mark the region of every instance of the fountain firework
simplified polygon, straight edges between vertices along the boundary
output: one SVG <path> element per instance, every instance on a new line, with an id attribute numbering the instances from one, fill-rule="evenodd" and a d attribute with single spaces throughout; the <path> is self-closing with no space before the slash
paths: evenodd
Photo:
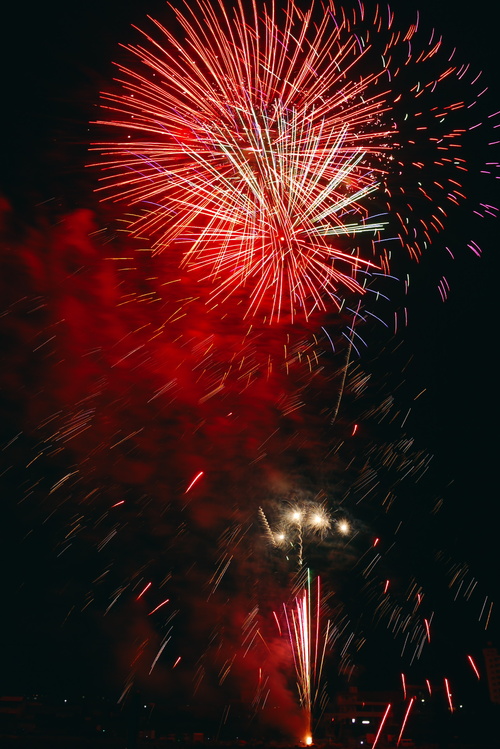
<path id="1" fill-rule="evenodd" d="M 330 620 L 323 626 L 321 611 L 321 594 L 320 577 L 316 578 L 316 594 L 313 598 L 311 573 L 308 569 L 306 583 L 296 596 L 293 606 L 284 608 L 288 631 L 293 653 L 299 695 L 301 704 L 306 716 L 307 731 L 304 740 L 306 744 L 312 742 L 313 732 L 312 733 L 313 711 L 319 699 L 326 651 L 329 638 Z"/>

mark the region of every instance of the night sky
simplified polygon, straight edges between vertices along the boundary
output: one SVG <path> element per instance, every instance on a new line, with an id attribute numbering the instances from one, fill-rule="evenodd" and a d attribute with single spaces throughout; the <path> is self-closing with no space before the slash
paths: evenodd
<path id="1" fill-rule="evenodd" d="M 11 3 L 3 15 L 2 217 L 2 329 L 1 414 L 3 533 L 0 693 L 105 694 L 115 700 L 133 688 L 180 708 L 190 703 L 201 724 L 220 712 L 235 692 L 243 706 L 255 699 L 255 674 L 264 657 L 272 697 L 261 711 L 263 725 L 292 725 L 299 712 L 290 682 L 290 658 L 271 621 L 291 577 L 286 562 L 269 549 L 257 509 L 262 506 L 272 521 L 283 501 L 320 500 L 338 517 L 347 517 L 356 530 L 353 538 L 306 544 L 312 566 L 329 580 L 333 617 L 347 616 L 361 650 L 343 658 L 340 637 L 326 669 L 328 684 L 344 686 L 351 668 L 355 684 L 395 688 L 402 670 L 415 679 L 452 677 L 457 694 L 480 698 L 465 657 L 471 653 L 482 667 L 481 650 L 488 641 L 500 647 L 500 619 L 494 605 L 487 632 L 481 603 L 498 602 L 497 459 L 497 263 L 498 221 L 473 214 L 477 202 L 499 203 L 498 179 L 479 175 L 484 161 L 498 162 L 498 147 L 485 148 L 493 129 L 472 141 L 466 200 L 419 266 L 401 258 L 397 273 L 411 273 L 408 326 L 395 335 L 376 325 L 367 325 L 367 342 L 352 381 L 370 373 L 369 385 L 358 398 L 354 386 L 345 395 L 334 437 L 328 423 L 341 379 L 342 355 L 326 354 L 323 370 L 309 380 L 303 367 L 287 375 L 277 364 L 272 378 L 262 377 L 271 358 L 278 362 L 284 341 L 313 355 L 315 326 L 333 330 L 344 322 L 334 313 L 300 327 L 259 328 L 243 347 L 237 307 L 221 318 L 203 308 L 204 287 L 185 277 L 181 294 L 150 280 L 173 277 L 170 258 L 144 258 L 120 231 L 121 207 L 100 204 L 94 194 L 98 173 L 86 167 L 100 91 L 108 86 L 120 48 L 148 13 L 161 19 L 165 3 L 106 0 L 72 4 L 59 0 L 29 7 Z M 470 7 L 413 1 L 400 15 L 402 29 L 417 7 L 429 28 L 434 25 L 484 77 L 490 89 L 476 109 L 481 120 L 498 110 L 496 19 L 484 0 Z M 380 581 L 365 570 L 376 536 L 381 538 L 380 580 L 391 579 L 396 601 L 403 601 L 414 580 L 423 586 L 436 623 L 428 658 L 412 664 L 400 656 L 403 640 L 368 611 Z M 244 369 L 250 359 L 248 387 L 242 392 L 234 364 L 223 396 L 212 394 L 230 361 Z M 263 622 L 253 650 L 240 642 L 258 627 L 251 613 L 257 599 Z M 363 417 L 392 395 L 394 418 Z M 414 436 L 407 479 L 399 439 Z M 181 322 L 174 317 L 176 303 L 198 294 Z M 373 487 L 362 457 L 371 455 L 379 477 Z M 451 288 L 447 301 L 441 301 L 436 285 L 445 274 Z M 345 441 L 327 465 L 323 456 L 328 442 Z M 471 237 L 484 249 L 480 260 L 466 247 Z M 115 256 L 133 256 L 130 272 Z M 396 445 L 392 467 L 382 457 Z M 174 321 L 159 335 L 152 335 L 166 319 Z M 348 442 L 359 421 L 359 443 Z M 229 677 L 220 684 L 222 670 L 231 662 Z M 187 494 L 189 483 L 202 470 L 204 474 Z M 468 601 L 463 592 L 477 583 Z"/>

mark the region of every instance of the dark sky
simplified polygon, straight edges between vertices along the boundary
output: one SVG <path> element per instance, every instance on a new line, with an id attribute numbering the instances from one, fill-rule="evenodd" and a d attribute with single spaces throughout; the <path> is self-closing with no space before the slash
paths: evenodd
<path id="1" fill-rule="evenodd" d="M 141 347 L 141 324 L 152 324 L 149 311 L 143 315 L 140 306 L 130 312 L 114 312 L 120 302 L 110 264 L 100 263 L 88 230 L 110 226 L 115 218 L 98 206 L 92 193 L 96 174 L 82 167 L 87 158 L 88 121 L 97 116 L 97 96 L 111 76 L 118 42 L 127 41 L 131 23 L 140 23 L 146 13 L 160 17 L 164 3 L 106 0 L 67 4 L 59 1 L 29 6 L 11 3 L 2 18 L 2 190 L 14 208 L 4 247 L 7 310 L 3 445 L 23 432 L 5 452 L 5 532 L 3 569 L 6 612 L 1 626 L 6 654 L 0 691 L 80 689 L 80 686 L 118 696 L 130 673 L 132 654 L 144 650 L 153 655 L 168 635 L 169 621 L 150 627 L 147 613 L 127 604 L 118 613 L 102 617 L 113 592 L 126 584 L 135 598 L 150 578 L 159 590 L 172 595 L 180 612 L 174 616 L 173 648 L 151 687 L 158 692 L 176 689 L 171 670 L 178 651 L 189 664 L 179 677 L 183 696 L 192 688 L 192 676 L 201 667 L 196 647 L 188 647 L 179 632 L 201 640 L 208 637 L 200 622 L 199 599 L 182 596 L 182 577 L 201 587 L 204 567 L 216 566 L 226 526 L 234 533 L 231 543 L 238 549 L 245 522 L 234 496 L 248 491 L 249 503 L 257 504 L 264 476 L 291 491 L 282 478 L 292 459 L 287 453 L 273 475 L 269 465 L 249 490 L 239 469 L 259 441 L 267 439 L 271 408 L 265 386 L 239 405 L 251 429 L 239 430 L 232 445 L 228 415 L 217 412 L 211 400 L 203 415 L 209 425 L 197 432 L 189 355 L 182 362 L 185 383 L 173 406 L 163 402 L 157 414 L 147 394 L 168 380 L 181 349 L 149 345 L 129 366 L 120 363 L 133 347 L 117 342 L 131 334 Z M 394 579 L 416 574 L 408 559 L 427 546 L 443 551 L 435 570 L 450 577 L 453 564 L 477 581 L 479 589 L 496 601 L 497 595 L 497 227 L 494 220 L 475 221 L 469 209 L 479 194 L 494 205 L 499 203 L 498 181 L 469 178 L 469 199 L 460 218 L 447 227 L 445 244 L 457 249 L 454 264 L 433 255 L 412 269 L 408 325 L 401 351 L 392 355 L 397 341 L 373 341 L 364 366 L 401 399 L 401 408 L 413 404 L 408 427 L 420 447 L 434 455 L 432 476 L 420 488 L 403 488 L 403 543 L 396 538 Z M 450 2 L 405 4 L 401 27 L 417 6 L 429 26 L 434 25 L 483 72 L 492 92 L 484 97 L 482 116 L 497 110 L 496 20 L 484 0 L 469 8 Z M 472 652 L 477 658 L 489 637 L 499 646 L 499 616 L 494 617 L 488 634 L 477 624 L 477 603 L 445 607 L 436 640 L 445 652 L 443 665 Z M 47 437 L 37 426 L 57 413 L 58 429 L 84 420 L 86 393 L 90 398 L 91 432 L 59 453 L 56 448 L 26 469 Z M 235 598 L 232 615 L 225 614 L 224 646 L 230 653 L 243 610 L 251 598 L 240 582 L 258 577 L 259 561 L 243 562 L 224 591 Z M 212 332 L 223 351 L 237 345 L 222 325 L 195 308 L 186 340 L 201 341 Z M 207 501 L 187 510 L 175 506 L 175 498 L 197 470 L 211 471 Z M 358 554 L 377 528 L 388 533 L 396 521 L 378 518 L 376 502 L 366 509 Z M 301 431 L 305 447 L 303 476 L 312 477 L 316 421 L 284 426 Z M 143 428 L 133 452 L 109 457 L 111 443 Z M 422 555 L 421 571 L 437 601 L 441 584 L 433 580 L 432 554 Z M 439 266 L 447 274 L 452 290 L 444 304 L 435 290 Z M 485 249 L 481 261 L 465 249 L 464 236 L 472 236 Z M 126 499 L 127 519 L 111 520 L 107 507 Z M 213 642 L 202 651 L 209 686 L 215 678 L 208 663 L 217 645 Z M 221 628 L 217 605 L 212 600 L 201 616 Z M 117 548 L 95 552 L 107 533 L 117 532 Z M 313 388 L 310 413 L 327 390 L 328 379 Z M 261 338 L 258 364 L 273 350 L 273 340 Z M 191 430 L 182 459 L 176 457 L 176 440 Z M 368 644 L 368 661 L 378 667 L 376 638 Z M 473 171 L 485 159 L 485 151 L 474 152 Z M 436 496 L 446 498 L 440 513 L 432 512 Z M 238 665 L 241 682 L 255 664 Z M 273 686 L 286 703 L 281 675 Z M 217 448 L 222 446 L 226 468 L 221 461 L 216 471 Z M 373 435 L 373 440 L 397 439 L 394 433 Z M 338 585 L 348 586 L 345 569 L 338 573 Z M 62 223 L 61 219 L 77 209 L 89 209 Z M 36 300 L 48 303 L 49 313 L 38 311 Z M 401 377 L 398 368 L 410 358 L 408 369 Z M 23 273 L 32 270 L 25 294 Z M 61 318 L 68 322 L 62 334 L 57 326 Z M 382 384 L 375 386 L 374 398 L 381 398 Z M 131 284 L 140 285 L 143 266 Z M 65 551 L 65 536 L 73 543 L 68 553 Z M 148 681 L 139 667 L 142 688 Z M 47 340 L 48 356 L 39 348 Z"/>

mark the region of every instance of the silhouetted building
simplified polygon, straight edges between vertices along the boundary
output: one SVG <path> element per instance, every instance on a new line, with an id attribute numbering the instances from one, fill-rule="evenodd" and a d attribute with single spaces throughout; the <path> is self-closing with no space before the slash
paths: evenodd
<path id="1" fill-rule="evenodd" d="M 500 704 L 500 656 L 496 647 L 489 646 L 483 650 L 490 700 L 496 704 Z"/>

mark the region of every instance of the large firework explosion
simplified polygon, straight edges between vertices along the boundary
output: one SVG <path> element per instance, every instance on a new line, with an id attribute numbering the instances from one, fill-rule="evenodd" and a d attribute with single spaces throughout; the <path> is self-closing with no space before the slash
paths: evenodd
<path id="1" fill-rule="evenodd" d="M 450 207 L 465 200 L 461 179 L 466 168 L 461 148 L 468 131 L 457 116 L 467 105 L 447 82 L 465 77 L 469 69 L 448 55 L 446 68 L 423 82 L 422 78 L 443 44 L 441 38 L 419 39 L 418 17 L 405 33 L 393 31 L 393 11 L 379 9 L 368 19 L 362 6 L 349 16 L 333 4 L 302 9 L 291 1 L 285 7 L 235 6 L 199 2 L 175 13 L 181 32 L 176 35 L 154 19 L 137 44 L 126 46 L 132 63 L 118 65 L 117 91 L 103 95 L 103 108 L 119 136 L 99 147 L 106 157 L 102 189 L 140 211 L 130 226 L 134 235 L 149 238 L 154 253 L 167 251 L 182 267 L 214 285 L 209 298 L 214 305 L 244 290 L 244 311 L 252 313 L 267 302 L 262 313 L 268 320 L 341 308 L 345 296 L 364 295 L 369 272 L 390 273 L 392 240 L 416 259 L 442 228 Z M 477 74 L 471 84 L 479 97 L 486 91 Z M 367 233 L 375 239 L 360 248 L 358 236 Z M 395 235 L 380 232 L 387 223 Z"/>
<path id="2" fill-rule="evenodd" d="M 441 501 L 431 473 L 431 458 L 407 432 L 408 407 L 370 371 L 380 352 L 358 357 L 374 328 L 399 327 L 406 319 L 407 258 L 419 259 L 466 197 L 466 152 L 477 130 L 472 105 L 485 91 L 480 78 L 416 22 L 399 31 L 390 10 L 314 8 L 201 4 L 188 6 L 164 23 L 151 20 L 122 54 L 116 85 L 103 95 L 101 154 L 102 194 L 125 208 L 117 224 L 124 232 L 96 227 L 89 213 L 80 212 L 22 244 L 27 294 L 7 300 L 8 331 L 30 344 L 30 357 L 13 354 L 12 371 L 23 370 L 29 394 L 25 423 L 38 425 L 8 439 L 8 449 L 30 451 L 18 487 L 24 503 L 39 502 L 35 517 L 58 538 L 57 555 L 71 571 L 73 589 L 64 620 L 99 612 L 110 634 L 124 701 L 136 687 L 167 695 L 178 708 L 194 701 L 198 715 L 219 711 L 219 736 L 233 713 L 249 726 L 267 724 L 302 739 L 326 703 L 326 678 L 354 677 L 371 632 L 389 632 L 407 670 L 424 679 L 426 653 L 437 659 L 431 642 L 442 590 L 430 580 L 429 563 L 447 574 L 452 595 L 465 595 L 484 626 L 490 621 L 491 604 L 467 566 L 438 550 L 428 523 Z M 404 369 L 388 332 L 385 357 Z M 414 532 L 426 534 L 429 544 L 411 545 Z M 322 584 L 305 580 L 310 568 L 319 574 Z M 402 290 L 392 276 L 404 269 Z M 442 297 L 448 292 L 446 278 L 438 280 Z M 494 207 L 482 203 L 480 214 L 495 213 Z M 29 382 L 32 368 L 40 374 L 36 386 Z"/>

